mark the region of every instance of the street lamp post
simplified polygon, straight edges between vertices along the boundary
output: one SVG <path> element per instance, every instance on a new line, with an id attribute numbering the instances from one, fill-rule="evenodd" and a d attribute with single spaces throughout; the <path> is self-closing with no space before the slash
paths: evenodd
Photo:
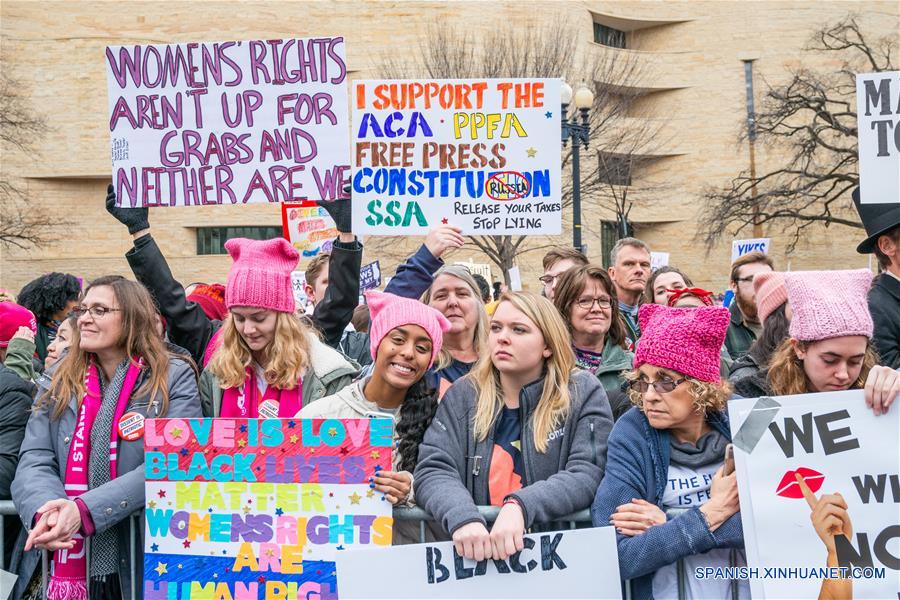
<path id="1" fill-rule="evenodd" d="M 580 159 L 580 148 L 583 144 L 585 150 L 588 150 L 590 131 L 588 113 L 594 99 L 594 94 L 589 88 L 583 85 L 574 94 L 575 107 L 578 111 L 573 113 L 570 120 L 568 110 L 573 98 L 573 91 L 570 85 L 563 80 L 561 91 L 561 133 L 563 148 L 567 145 L 570 138 L 572 139 L 573 201 L 573 246 L 583 253 L 581 218 Z"/>

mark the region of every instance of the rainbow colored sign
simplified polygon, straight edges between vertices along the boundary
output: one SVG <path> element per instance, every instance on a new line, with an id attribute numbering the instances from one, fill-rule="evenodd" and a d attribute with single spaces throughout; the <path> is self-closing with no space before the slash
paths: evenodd
<path id="1" fill-rule="evenodd" d="M 338 587 L 334 563 L 336 553 L 348 548 L 391 546 L 392 536 L 391 505 L 369 486 L 369 478 L 379 469 L 391 467 L 392 423 L 390 419 L 263 420 L 222 418 L 218 419 L 148 419 L 145 430 L 146 521 L 144 571 L 144 599 L 153 600 L 204 598 L 278 599 L 316 597 L 336 599 Z"/>

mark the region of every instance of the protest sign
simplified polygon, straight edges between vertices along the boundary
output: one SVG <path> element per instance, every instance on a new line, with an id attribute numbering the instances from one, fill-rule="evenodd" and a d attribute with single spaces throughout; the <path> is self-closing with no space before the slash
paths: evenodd
<path id="1" fill-rule="evenodd" d="M 516 292 L 522 291 L 522 284 L 520 270 L 518 266 L 514 266 L 516 267 L 511 267 L 508 271 L 510 283 L 510 290 Z"/>
<path id="2" fill-rule="evenodd" d="M 378 288 L 381 284 L 381 277 L 380 264 L 377 260 L 361 267 L 360 272 L 360 291 Z"/>
<path id="3" fill-rule="evenodd" d="M 664 266 L 668 266 L 670 254 L 666 252 L 651 252 L 651 270 L 654 271 Z"/>
<path id="4" fill-rule="evenodd" d="M 337 570 L 340 583 L 339 593 L 342 600 L 365 599 L 506 599 L 621 598 L 620 580 L 615 532 L 612 526 L 525 535 L 525 549 L 506 560 L 486 560 L 477 563 L 456 555 L 452 541 L 400 546 L 375 551 L 351 549 L 338 555 Z M 401 573 L 403 577 L 390 577 L 390 585 L 372 585 L 386 573 Z"/>
<path id="5" fill-rule="evenodd" d="M 112 164 L 117 201 L 122 207 L 237 204 L 336 198 L 349 178 L 348 114 L 344 41 L 342 37 L 186 44 L 110 46 L 106 49 Z"/>
<path id="6" fill-rule="evenodd" d="M 319 207 L 314 201 L 306 201 L 299 203 L 285 203 L 281 205 L 282 211 L 282 218 L 283 236 L 296 248 L 303 258 L 310 258 L 322 253 L 327 253 L 331 251 L 333 241 L 339 234 L 332 219 L 324 208 Z"/>
<path id="7" fill-rule="evenodd" d="M 490 265 L 485 263 L 475 263 L 470 260 L 469 262 L 457 262 L 453 264 L 464 266 L 472 275 L 478 274 L 485 278 L 486 281 L 491 282 L 492 280 L 492 274 Z"/>
<path id="8" fill-rule="evenodd" d="M 754 239 L 733 240 L 732 245 L 732 250 L 731 261 L 732 263 L 743 255 L 753 252 L 760 252 L 764 254 L 768 254 L 770 246 L 770 238 L 756 238 Z"/>
<path id="9" fill-rule="evenodd" d="M 811 520 L 811 509 L 795 476 L 799 474 L 816 498 L 839 492 L 845 501 L 852 526 L 852 537 L 825 535 L 828 540 L 834 539 L 839 565 L 850 568 L 859 567 L 852 583 L 854 598 L 894 598 L 900 589 L 900 498 L 898 438 L 900 434 L 900 413 L 894 405 L 886 415 L 876 416 L 865 404 L 863 390 L 732 400 L 729 409 L 735 452 L 742 521 L 748 566 L 758 570 L 750 582 L 753 598 L 818 598 L 828 551 Z"/>
<path id="10" fill-rule="evenodd" d="M 383 235 L 424 234 L 431 228 L 445 223 L 460 227 L 466 235 L 558 234 L 561 230 L 560 79 L 461 79 L 449 80 L 359 81 L 354 86 L 353 125 L 354 147 L 353 200 L 353 227 L 355 233 Z"/>
<path id="11" fill-rule="evenodd" d="M 856 77 L 860 202 L 864 204 L 900 203 L 900 71 L 859 74 Z"/>
<path id="12" fill-rule="evenodd" d="M 196 597 L 263 598 L 336 597 L 335 556 L 344 549 L 359 546 L 390 546 L 392 535 L 391 505 L 368 486 L 368 479 L 377 469 L 391 467 L 392 427 L 391 419 L 299 420 L 218 418 L 146 420 L 145 434 L 146 522 L 143 597 L 147 600 Z"/>
<path id="13" fill-rule="evenodd" d="M 291 274 L 291 280 L 293 293 L 295 300 L 306 303 L 307 297 L 305 291 L 305 272 L 301 271 L 293 271 Z"/>

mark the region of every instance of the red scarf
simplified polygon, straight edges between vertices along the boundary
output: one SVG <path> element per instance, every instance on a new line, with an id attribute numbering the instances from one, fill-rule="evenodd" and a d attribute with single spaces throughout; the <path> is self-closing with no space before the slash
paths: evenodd
<path id="1" fill-rule="evenodd" d="M 302 406 L 302 379 L 294 389 L 278 389 L 271 385 L 266 386 L 264 394 L 260 395 L 256 379 L 256 373 L 253 368 L 247 367 L 244 384 L 238 387 L 225 389 L 223 393 L 223 401 L 219 417 L 238 418 L 290 418 L 295 416 Z"/>
<path id="2" fill-rule="evenodd" d="M 99 370 L 92 356 L 85 378 L 85 394 L 78 412 L 76 425 L 68 453 L 64 483 L 64 488 L 69 499 L 75 499 L 89 489 L 88 472 L 91 448 L 90 436 L 94 422 L 102 403 Z M 72 549 L 54 551 L 53 566 L 47 597 L 51 600 L 88 600 L 86 556 L 83 537 L 77 533 L 73 538 L 75 543 Z M 110 471 L 110 481 L 117 477 L 117 424 L 124 412 L 143 366 L 143 360 L 132 357 L 115 409 L 109 447 Z"/>
<path id="3" fill-rule="evenodd" d="M 683 296 L 694 296 L 698 298 L 707 306 L 712 306 L 713 302 L 711 297 L 713 293 L 704 289 L 691 287 L 682 288 L 674 290 L 668 289 L 666 291 L 669 295 L 667 302 L 668 307 L 673 307 L 679 298 Z"/>

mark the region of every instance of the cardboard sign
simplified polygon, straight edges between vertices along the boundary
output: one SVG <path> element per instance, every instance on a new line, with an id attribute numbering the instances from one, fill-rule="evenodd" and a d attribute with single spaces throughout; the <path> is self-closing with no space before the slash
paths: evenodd
<path id="1" fill-rule="evenodd" d="M 353 131 L 354 140 L 353 229 L 358 234 L 394 235 L 425 234 L 429 229 L 442 224 L 458 225 L 466 235 L 558 234 L 561 230 L 560 79 L 439 80 L 358 81 L 354 84 Z"/>
<path id="2" fill-rule="evenodd" d="M 388 549 L 370 550 L 353 549 L 338 555 L 337 570 L 340 582 L 339 595 L 342 600 L 363 599 L 507 599 L 621 598 L 617 548 L 614 527 L 603 527 L 525 535 L 525 549 L 506 560 L 486 560 L 479 563 L 457 556 L 452 542 L 444 542 L 397 546 Z M 372 585 L 386 573 L 403 574 L 390 577 L 390 585 Z"/>
<path id="3" fill-rule="evenodd" d="M 282 217 L 283 235 L 300 253 L 302 258 L 310 258 L 322 253 L 331 252 L 333 241 L 339 234 L 333 221 L 325 209 L 318 206 L 315 202 L 310 200 L 299 203 L 290 203 L 282 204 Z"/>
<path id="4" fill-rule="evenodd" d="M 655 271 L 656 270 L 664 266 L 668 266 L 669 262 L 670 254 L 666 252 L 651 252 L 651 270 Z"/>
<path id="5" fill-rule="evenodd" d="M 190 597 L 279 598 L 334 597 L 337 586 L 334 563 L 336 555 L 349 547 L 390 547 L 392 536 L 391 505 L 369 487 L 368 480 L 377 470 L 391 468 L 392 419 L 298 420 L 217 418 L 213 419 L 147 419 L 145 437 L 146 521 L 143 596 L 146 600 Z"/>
<path id="6" fill-rule="evenodd" d="M 900 203 L 900 71 L 856 74 L 860 200 L 862 204 Z"/>
<path id="7" fill-rule="evenodd" d="M 360 291 L 378 288 L 381 284 L 381 273 L 379 260 L 363 266 L 360 270 Z"/>
<path id="8" fill-rule="evenodd" d="M 731 260 L 732 263 L 740 257 L 753 252 L 760 252 L 768 255 L 770 246 L 770 238 L 756 238 L 754 239 L 733 240 Z"/>
<path id="9" fill-rule="evenodd" d="M 342 37 L 185 44 L 111 46 L 106 48 L 113 181 L 120 207 L 212 205 L 298 201 L 308 198 L 335 200 L 349 176 L 348 114 L 344 41 Z"/>
<path id="10" fill-rule="evenodd" d="M 824 574 L 809 569 L 825 569 L 827 550 L 811 519 L 812 511 L 794 474 L 799 474 L 817 500 L 826 494 L 842 494 L 852 526 L 852 537 L 834 536 L 839 565 L 851 569 L 853 598 L 894 598 L 900 589 L 900 523 L 898 519 L 900 454 L 896 449 L 900 433 L 900 412 L 895 404 L 886 415 L 876 416 L 865 404 L 863 390 L 850 391 L 729 401 L 729 412 L 734 443 L 743 530 L 748 564 L 757 571 L 750 581 L 753 598 L 818 598 Z"/>

